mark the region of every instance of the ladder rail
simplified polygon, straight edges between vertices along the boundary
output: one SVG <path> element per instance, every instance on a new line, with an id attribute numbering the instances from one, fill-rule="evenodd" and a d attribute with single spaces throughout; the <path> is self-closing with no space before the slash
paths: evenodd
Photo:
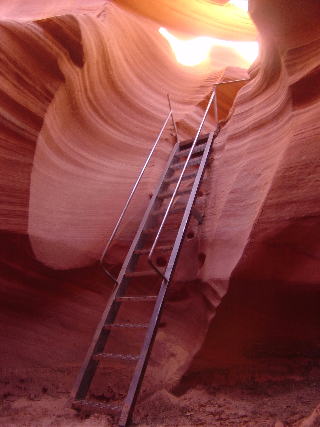
<path id="1" fill-rule="evenodd" d="M 92 359 L 92 355 L 98 352 L 102 352 L 110 331 L 103 330 L 104 324 L 112 322 L 118 311 L 120 303 L 118 300 L 125 291 L 126 286 L 123 282 L 125 274 L 132 261 L 133 254 L 141 235 L 142 231 L 145 227 L 157 199 L 157 195 L 162 187 L 164 179 L 169 169 L 179 145 L 177 142 L 172 150 L 164 170 L 161 176 L 157 187 L 149 203 L 139 227 L 132 242 L 117 279 L 117 284 L 114 288 L 109 298 L 105 309 L 98 324 L 82 365 L 72 390 L 70 398 L 71 401 L 77 400 L 85 398 L 91 382 L 91 379 L 94 375 L 98 365 L 98 361 Z"/>
<path id="2" fill-rule="evenodd" d="M 176 238 L 173 247 L 166 269 L 166 274 L 169 280 L 163 279 L 161 286 L 154 308 L 146 335 L 127 395 L 124 402 L 121 413 L 119 423 L 119 427 L 126 427 L 131 419 L 136 400 L 143 380 L 147 364 L 149 359 L 163 307 L 168 286 L 176 265 L 181 246 L 189 221 L 191 212 L 207 161 L 215 133 L 210 133 L 206 145 L 202 159 L 195 179 L 192 188 Z"/>
<path id="3" fill-rule="evenodd" d="M 115 410 L 120 413 L 119 426 L 126 427 L 131 418 L 152 349 L 165 299 L 167 290 L 178 261 L 178 257 L 187 228 L 207 162 L 209 158 L 211 146 L 220 129 L 219 124 L 215 131 L 200 138 L 200 133 L 208 114 L 211 105 L 214 100 L 214 116 L 217 122 L 217 85 L 234 82 L 215 83 L 204 115 L 195 138 L 188 141 L 186 145 L 179 144 L 178 136 L 169 94 L 168 98 L 170 111 L 144 165 L 100 259 L 101 264 L 103 269 L 116 284 L 103 313 L 70 396 L 75 408 L 81 408 L 105 411 L 110 410 Z M 112 241 L 115 236 L 151 157 L 171 116 L 176 133 L 177 141 L 172 150 L 156 190 L 152 196 L 116 280 L 104 266 L 103 262 Z M 105 358 L 115 358 L 132 361 L 137 359 L 137 364 L 130 382 L 129 389 L 121 410 L 121 406 L 114 406 L 85 400 L 99 364 L 99 360 Z M 196 171 L 191 177 L 195 177 L 181 221 L 173 245 L 169 248 L 171 252 L 163 274 L 152 263 L 152 256 L 155 249 L 160 250 L 161 246 L 157 246 L 159 237 L 175 197 L 179 194 L 178 190 L 183 179 L 189 175 L 184 173 L 188 165 L 194 164 L 190 160 L 192 155 L 202 150 L 196 148 L 200 142 L 204 148 L 202 154 L 198 159 L 199 166 Z M 147 259 L 157 273 L 161 274 L 162 279 L 158 295 L 149 295 L 128 296 L 126 292 L 130 282 L 130 278 L 135 272 L 140 255 L 147 255 Z M 118 328 L 147 328 L 140 354 L 121 354 L 105 352 L 104 347 L 108 340 L 110 331 Z M 146 323 L 129 322 L 117 322 L 116 318 L 122 302 L 135 301 L 154 301 L 155 303 L 148 327 Z M 173 193 L 170 197 L 170 205 L 160 213 L 160 218 L 165 214 L 151 249 L 143 247 L 146 242 L 150 248 L 150 241 L 145 237 L 146 227 L 154 224 L 153 212 L 158 211 L 161 204 L 159 195 L 166 195 L 168 185 L 178 182 Z M 180 162 L 176 154 L 186 149 L 184 156 L 188 157 L 185 162 Z M 173 179 L 177 166 L 183 168 L 180 175 Z"/>
<path id="4" fill-rule="evenodd" d="M 179 143 L 178 131 L 177 128 L 176 123 L 174 119 L 173 114 L 171 114 L 173 124 L 176 136 L 176 142 Z M 169 107 L 171 111 L 173 111 L 171 101 L 170 94 L 168 93 L 167 95 Z"/>
<path id="5" fill-rule="evenodd" d="M 168 93 L 169 106 L 170 110 L 158 135 L 145 162 L 135 183 L 133 187 L 122 211 L 106 245 L 99 260 L 101 266 L 104 271 L 112 281 L 116 284 L 118 284 L 118 281 L 108 269 L 104 265 L 104 260 L 112 242 L 120 226 L 129 206 L 132 199 L 135 193 L 145 171 L 153 154 L 164 131 L 171 116 L 173 122 L 177 140 L 178 140 L 177 128 L 176 127 L 173 115 L 170 98 Z"/>
<path id="6" fill-rule="evenodd" d="M 169 279 L 157 266 L 153 261 L 152 258 L 154 252 L 157 244 L 173 203 L 179 189 L 181 183 L 194 149 L 197 143 L 199 136 L 204 124 L 208 114 L 209 110 L 214 99 L 216 99 L 216 85 L 214 85 L 212 92 L 210 97 L 204 114 L 189 152 L 176 185 L 166 210 L 159 228 L 148 255 L 148 261 L 151 266 L 164 280 L 168 281 Z M 216 108 L 214 111 L 216 112 Z"/>

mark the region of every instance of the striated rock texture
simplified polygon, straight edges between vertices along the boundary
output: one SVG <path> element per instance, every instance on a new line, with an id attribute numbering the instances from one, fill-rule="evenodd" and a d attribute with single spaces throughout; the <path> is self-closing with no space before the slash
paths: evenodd
<path id="1" fill-rule="evenodd" d="M 168 111 L 166 94 L 171 93 L 180 136 L 186 138 L 194 133 L 213 82 L 246 76 L 246 72 L 237 68 L 241 63 L 229 63 L 230 55 L 194 69 L 185 68 L 177 64 L 167 43 L 158 32 L 159 23 L 183 31 L 194 25 L 194 33 L 227 38 L 234 29 L 231 18 L 241 16 L 208 1 L 178 1 L 173 11 L 171 1 L 118 2 L 44 2 L 40 4 L 6 1 L 0 5 L 1 57 L 0 105 L 1 129 L 1 202 L 2 258 L 1 316 L 7 327 L 3 334 L 6 345 L 1 357 L 1 367 L 74 366 L 81 362 L 111 288 L 96 263 L 154 138 Z M 260 32 L 262 50 L 260 60 L 250 71 L 252 80 L 239 92 L 228 120 L 216 141 L 211 165 L 203 184 L 205 221 L 201 228 L 192 223 L 197 237 L 186 242 L 153 354 L 153 364 L 157 369 L 148 373 L 149 382 L 172 384 L 189 366 L 195 354 L 200 348 L 216 309 L 232 283 L 229 292 L 190 371 L 239 362 L 247 347 L 250 354 L 257 354 L 273 347 L 273 341 L 313 349 L 319 348 L 316 303 L 319 298 L 318 238 L 319 228 L 319 102 L 317 93 L 320 36 L 318 28 L 319 6 L 317 0 L 310 1 L 302 9 L 300 1 L 251 0 L 250 9 Z M 143 212 L 174 141 L 173 129 L 170 125 L 120 233 L 108 262 L 111 267 L 117 267 Z M 256 33 L 252 25 L 243 14 L 234 36 L 237 40 L 252 40 Z M 220 96 L 221 118 L 226 119 L 236 88 L 225 89 Z M 163 13 L 157 13 L 156 4 L 162 4 Z M 225 11 L 214 20 L 219 9 Z"/>
<path id="2" fill-rule="evenodd" d="M 1 28 L 3 35 L 3 57 L 2 102 L 4 163 L 2 184 L 4 201 L 1 214 L 3 230 L 28 233 L 34 253 L 38 260 L 53 268 L 66 269 L 89 265 L 98 258 L 126 199 L 133 182 L 168 112 L 167 93 L 171 94 L 176 120 L 181 121 L 184 117 L 187 124 L 187 133 L 182 128 L 181 137 L 194 133 L 203 109 L 201 102 L 209 93 L 212 83 L 221 77 L 221 70 L 211 63 L 194 71 L 177 64 L 167 43 L 158 32 L 158 24 L 121 9 L 110 2 L 103 8 L 96 6 L 96 16 L 82 13 L 87 10 L 84 5 L 73 15 L 44 19 L 27 23 L 3 22 Z M 148 200 L 148 193 L 152 191 L 173 143 L 170 133 L 171 123 L 142 185 L 139 196 L 132 205 L 131 216 L 124 225 L 124 238 L 127 245 Z M 45 16 L 52 8 L 19 9 L 21 20 Z M 56 13 L 63 12 L 57 4 Z M 22 157 L 22 145 L 26 153 Z M 6 13 L 10 16 L 11 5 Z M 116 186 L 117 198 L 113 197 Z"/>
<path id="3" fill-rule="evenodd" d="M 193 69 L 178 65 L 167 42 L 158 32 L 159 24 L 110 2 L 41 2 L 2 2 L 0 9 L 1 53 L 0 107 L 1 133 L 1 176 L 0 211 L 2 239 L 1 256 L 1 320 L 7 327 L 1 333 L 5 343 L 0 362 L 2 368 L 54 367 L 80 364 L 112 287 L 96 263 L 154 139 L 168 112 L 167 93 L 171 95 L 180 138 L 193 137 L 214 82 L 248 76 L 233 52 Z M 156 370 L 158 385 L 160 373 L 164 384 L 179 376 L 200 344 L 207 328 L 206 300 L 195 284 L 185 289 L 181 280 L 186 280 L 187 271 L 183 269 L 169 304 L 155 351 L 155 360 L 162 363 L 164 370 Z M 115 242 L 107 260 L 110 267 L 117 268 L 135 230 L 174 142 L 173 128 L 171 122 Z M 232 101 L 232 93 L 222 91 L 220 101 L 225 115 Z M 194 305 L 198 307 L 187 329 L 182 314 Z M 204 132 L 215 126 L 212 113 Z M 197 265 L 190 263 L 190 271 L 195 277 Z M 191 241 L 186 248 L 186 254 L 194 249 Z M 163 359 L 171 362 L 164 366 Z M 252 26 L 247 18 L 243 21 Z"/>
<path id="4" fill-rule="evenodd" d="M 183 31 L 192 34 L 212 36 L 221 39 L 239 41 L 251 41 L 256 39 L 256 30 L 254 25 L 245 11 L 240 8 L 235 8 L 225 0 L 177 0 L 173 3 L 169 0 L 163 0 L 159 2 L 155 0 L 144 0 L 137 2 L 133 2 L 129 0 L 116 0 L 116 3 L 141 15 L 146 16 L 157 22 L 163 26 L 168 26 L 174 28 L 179 31 Z M 226 6 L 221 9 L 221 5 Z M 233 25 L 231 30 L 231 22 Z"/>
<path id="5" fill-rule="evenodd" d="M 319 128 L 320 94 L 318 87 L 320 59 L 319 51 L 320 35 L 318 24 L 320 6 L 317 1 L 310 1 L 302 10 L 300 1 L 251 1 L 250 5 L 253 18 L 259 27 L 262 41 L 261 62 L 250 70 L 252 81 L 243 88 L 236 99 L 230 119 L 216 140 L 213 165 L 209 180 L 206 223 L 202 229 L 201 251 L 207 256 L 199 275 L 201 279 L 212 286 L 213 295 L 211 302 L 216 308 L 232 283 L 230 293 L 218 314 L 218 326 L 213 326 L 202 353 L 211 366 L 239 362 L 244 355 L 290 355 L 302 357 L 308 354 L 319 355 L 320 342 L 318 309 L 320 298 L 319 240 L 320 210 L 320 163 Z M 199 369 L 200 358 L 196 363 Z"/>

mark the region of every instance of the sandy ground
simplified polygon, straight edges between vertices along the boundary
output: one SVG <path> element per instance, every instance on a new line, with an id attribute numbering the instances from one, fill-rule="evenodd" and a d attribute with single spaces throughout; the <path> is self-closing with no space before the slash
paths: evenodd
<path id="1" fill-rule="evenodd" d="M 317 367 L 307 377 L 298 379 L 282 379 L 258 383 L 254 380 L 233 386 L 200 384 L 175 394 L 162 390 L 138 404 L 134 417 L 134 424 L 142 427 L 153 426 L 250 426 L 273 427 L 294 426 L 313 427 L 320 426 L 320 417 L 313 414 L 313 418 L 305 419 L 316 407 L 320 400 L 320 376 Z M 116 420 L 110 416 L 100 415 L 93 415 L 88 418 L 67 407 L 69 394 L 65 389 L 69 383 L 69 371 L 60 370 L 56 376 L 59 380 L 59 384 L 48 384 L 48 378 L 44 381 L 44 376 L 38 375 L 38 381 L 16 372 L 13 378 L 12 373 L 1 377 L 0 425 L 4 427 L 18 426 L 25 427 L 36 427 L 55 426 L 59 427 L 90 426 L 114 426 Z"/>

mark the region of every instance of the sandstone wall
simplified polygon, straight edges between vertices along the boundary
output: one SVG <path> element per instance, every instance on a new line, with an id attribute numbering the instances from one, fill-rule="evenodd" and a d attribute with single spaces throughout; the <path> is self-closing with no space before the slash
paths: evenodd
<path id="1" fill-rule="evenodd" d="M 0 357 L 1 368 L 11 369 L 79 366 L 83 358 L 112 286 L 97 266 L 97 261 L 168 109 L 166 94 L 171 94 L 180 138 L 193 137 L 214 81 L 247 76 L 228 53 L 217 61 L 191 70 L 177 64 L 170 48 L 158 31 L 158 23 L 108 2 L 55 2 L 16 2 L 1 2 L 1 94 L 0 98 L 1 142 L 0 218 L 1 234 L 1 322 L 6 325 L 1 334 L 5 345 Z M 203 292 L 199 292 L 196 283 L 186 289 L 182 282 L 189 270 L 195 276 L 197 271 L 190 262 L 190 270 L 182 269 L 159 334 L 155 361 L 170 360 L 156 375 L 165 382 L 170 382 L 182 372 L 205 335 L 211 313 L 206 308 L 208 297 L 204 296 L 211 287 L 205 283 Z M 106 259 L 112 268 L 118 267 L 174 142 L 172 125 L 170 125 L 115 243 L 114 250 Z M 225 114 L 232 100 L 231 93 L 219 98 Z M 186 329 L 183 312 L 194 308 L 195 313 Z M 205 132 L 215 126 L 211 113 Z M 192 241 L 186 250 L 195 250 Z M 225 71 L 227 65 L 234 66 Z"/>
<path id="2" fill-rule="evenodd" d="M 176 64 L 171 51 L 158 32 L 149 9 L 132 11 L 123 0 L 124 9 L 112 3 L 91 2 L 78 8 L 74 3 L 22 7 L 20 2 L 2 2 L 1 40 L 2 70 L 0 106 L 2 126 L 1 165 L 1 225 L 3 233 L 2 264 L 2 317 L 8 327 L 4 333 L 6 348 L 2 354 L 3 366 L 80 364 L 111 286 L 94 266 L 167 110 L 166 93 L 172 94 L 179 131 L 185 138 L 194 131 L 212 84 L 221 78 L 223 64 L 191 71 Z M 311 303 L 297 304 L 304 290 L 318 289 L 319 177 L 318 77 L 320 36 L 318 29 L 319 5 L 315 0 L 303 8 L 298 1 L 251 1 L 252 13 L 261 33 L 262 51 L 260 62 L 251 69 L 252 80 L 237 96 L 230 118 L 215 143 L 212 162 L 204 183 L 206 219 L 197 237 L 186 242 L 156 345 L 153 363 L 158 367 L 157 375 L 168 383 L 185 371 L 202 343 L 215 312 L 230 284 L 235 308 L 240 294 L 245 307 L 258 287 L 263 295 L 266 289 L 300 289 L 295 301 L 303 319 Z M 118 239 L 115 256 L 108 259 L 110 265 L 116 266 L 138 222 L 173 143 L 172 127 L 167 133 Z M 211 365 L 214 333 L 202 350 L 197 363 Z M 244 40 L 255 34 L 245 22 Z M 189 28 L 181 13 L 178 30 Z M 227 316 L 231 328 L 237 318 L 231 310 Z M 227 111 L 229 94 L 221 103 L 225 116 Z M 306 326 L 317 329 L 313 314 Z M 229 76 L 244 75 L 236 67 Z M 310 341 L 317 342 L 317 334 L 310 331 Z M 253 302 L 263 302 L 257 290 Z M 257 313 L 258 309 L 251 305 L 246 312 Z M 220 23 L 218 34 L 225 34 L 225 28 Z M 231 306 L 222 304 L 220 314 Z M 12 20 L 19 5 L 20 15 Z M 293 315 L 287 305 L 285 313 Z M 281 331 L 287 335 L 288 326 Z M 252 286 L 241 291 L 250 282 Z"/>
<path id="3" fill-rule="evenodd" d="M 262 43 L 261 62 L 251 69 L 252 80 L 239 93 L 234 103 L 232 115 L 217 139 L 214 149 L 214 159 L 211 169 L 206 221 L 202 231 L 200 251 L 207 256 L 199 274 L 202 280 L 212 285 L 212 314 L 231 285 L 230 292 L 218 310 L 217 321 L 212 326 L 206 342 L 192 369 L 197 370 L 202 362 L 209 368 L 239 363 L 245 357 L 262 357 L 268 355 L 302 357 L 319 354 L 319 319 L 318 315 L 320 271 L 319 266 L 319 175 L 320 171 L 319 120 L 319 54 L 320 32 L 317 24 L 320 11 L 318 1 L 310 2 L 302 8 L 299 1 L 277 2 L 251 1 L 252 14 L 260 30 Z"/>
<path id="4" fill-rule="evenodd" d="M 99 256 L 151 146 L 168 112 L 167 93 L 171 94 L 177 122 L 187 118 L 188 126 L 180 126 L 182 137 L 194 132 L 203 109 L 201 102 L 222 72 L 209 66 L 194 71 L 177 65 L 169 47 L 158 31 L 158 24 L 125 11 L 109 3 L 101 12 L 97 5 L 95 17 L 81 8 L 74 15 L 23 23 L 2 21 L 2 94 L 1 101 L 3 166 L 1 226 L 3 230 L 28 234 L 36 258 L 52 268 L 66 269 L 92 264 Z M 123 227 L 124 244 L 129 242 L 174 142 L 171 122 Z M 31 11 L 22 7 L 20 21 L 27 20 Z M 39 6 L 32 11 L 37 18 L 46 14 L 48 9 L 38 10 Z M 61 13 L 58 3 L 56 12 Z"/>

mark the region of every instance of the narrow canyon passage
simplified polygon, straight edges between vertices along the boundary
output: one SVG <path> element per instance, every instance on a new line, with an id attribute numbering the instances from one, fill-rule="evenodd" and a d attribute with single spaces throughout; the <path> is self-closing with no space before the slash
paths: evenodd
<path id="1" fill-rule="evenodd" d="M 176 141 L 175 125 L 180 142 L 194 138 L 214 85 L 217 84 L 218 121 L 212 108 L 201 133 L 208 134 L 218 128 L 200 189 L 198 205 L 204 217 L 200 225 L 194 217 L 190 221 L 173 280 L 170 287 L 133 421 L 140 426 L 318 426 L 320 355 L 319 181 L 320 171 L 319 122 L 320 6 L 317 0 L 311 0 L 301 8 L 301 0 L 253 0 L 247 1 L 170 0 L 46 1 L 3 0 L 0 5 L 1 59 L 0 100 L 0 235 L 0 325 L 0 424 L 7 426 L 41 426 L 116 425 L 116 418 L 106 415 L 79 416 L 67 403 L 72 387 L 102 313 L 113 290 L 113 284 L 100 267 L 99 259 L 132 187 L 169 110 L 168 93 L 172 103 L 174 122 L 170 121 L 105 260 L 108 268 L 116 276 Z M 100 377 L 95 380 L 91 393 L 96 402 L 116 402 L 125 396 L 129 373 L 121 362 L 104 366 Z M 121 332 L 113 342 L 122 351 L 135 350 L 136 338 L 131 346 Z M 137 288 L 148 295 L 154 283 L 145 277 L 137 282 Z M 127 313 L 139 321 L 146 307 L 138 304 Z"/>

